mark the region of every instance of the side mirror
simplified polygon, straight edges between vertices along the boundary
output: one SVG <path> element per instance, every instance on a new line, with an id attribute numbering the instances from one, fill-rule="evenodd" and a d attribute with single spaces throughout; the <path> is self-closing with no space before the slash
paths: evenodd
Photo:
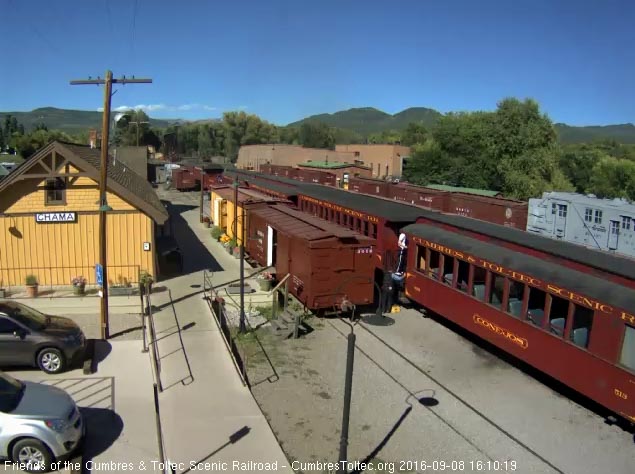
<path id="1" fill-rule="evenodd" d="M 15 330 L 13 333 L 16 338 L 22 339 L 26 336 L 27 332 L 21 329 L 17 329 L 19 330 Z"/>

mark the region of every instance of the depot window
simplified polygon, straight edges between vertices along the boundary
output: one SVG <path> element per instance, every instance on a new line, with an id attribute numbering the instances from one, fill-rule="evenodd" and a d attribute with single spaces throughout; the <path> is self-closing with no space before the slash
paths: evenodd
<path id="1" fill-rule="evenodd" d="M 586 208 L 585 211 L 585 216 L 584 218 L 585 222 L 592 222 L 593 218 L 593 214 L 592 209 L 588 208 Z"/>
<path id="2" fill-rule="evenodd" d="M 634 371 L 635 371 L 635 327 L 625 325 L 625 333 L 622 345 L 621 353 L 620 358 L 620 364 Z"/>
<path id="3" fill-rule="evenodd" d="M 622 229 L 625 230 L 630 230 L 631 224 L 631 218 L 627 216 L 622 216 Z"/>
<path id="4" fill-rule="evenodd" d="M 594 223 L 599 224 L 603 223 L 602 222 L 603 213 L 602 210 L 595 210 L 595 214 Z"/>
<path id="5" fill-rule="evenodd" d="M 64 180 L 58 178 L 46 180 L 45 190 L 46 194 L 45 199 L 45 205 L 56 205 L 65 204 L 65 196 L 66 184 Z"/>

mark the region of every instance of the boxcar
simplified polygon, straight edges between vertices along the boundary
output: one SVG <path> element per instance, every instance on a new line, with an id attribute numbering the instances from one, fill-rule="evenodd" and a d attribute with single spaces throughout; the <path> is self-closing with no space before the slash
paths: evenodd
<path id="1" fill-rule="evenodd" d="M 401 183 L 397 184 L 390 184 L 387 197 L 429 209 L 441 211 L 446 211 L 451 193 L 430 188 L 414 185 L 407 183 Z"/>
<path id="2" fill-rule="evenodd" d="M 336 178 L 337 178 L 335 174 L 324 171 L 302 168 L 297 169 L 296 177 L 295 177 L 298 181 L 303 182 L 326 185 L 329 186 L 336 186 Z"/>
<path id="3" fill-rule="evenodd" d="M 371 195 L 385 197 L 389 197 L 389 191 L 392 184 L 387 181 L 379 179 L 356 177 L 349 177 L 349 190 L 354 192 Z"/>
<path id="4" fill-rule="evenodd" d="M 594 400 L 632 423 L 635 419 L 635 290 L 579 270 L 574 270 L 538 258 L 520 250 L 514 250 L 466 236 L 433 224 L 414 224 L 403 228 L 410 239 L 405 289 L 407 297 L 446 318 Z"/>
<path id="5" fill-rule="evenodd" d="M 357 305 L 370 304 L 373 300 L 374 291 L 372 250 L 373 240 L 366 236 L 310 216 L 284 205 L 267 205 L 269 206 L 249 209 L 247 249 L 250 256 L 264 266 L 274 266 L 278 281 L 290 273 L 289 289 L 305 306 L 313 310 L 331 310 L 345 299 Z"/>
<path id="6" fill-rule="evenodd" d="M 527 221 L 528 211 L 528 203 L 526 202 L 498 197 L 491 197 L 460 193 L 448 193 L 449 199 L 445 211 L 453 214 L 460 215 L 493 223 L 525 230 Z"/>
<path id="7" fill-rule="evenodd" d="M 200 168 L 198 169 L 192 166 L 185 166 L 172 171 L 172 184 L 175 189 L 182 191 L 195 190 L 200 184 Z"/>

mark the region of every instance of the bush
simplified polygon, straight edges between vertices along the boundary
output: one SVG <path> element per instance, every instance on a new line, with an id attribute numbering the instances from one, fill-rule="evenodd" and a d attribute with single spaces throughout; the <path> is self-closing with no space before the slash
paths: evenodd
<path id="1" fill-rule="evenodd" d="M 218 226 L 214 226 L 211 230 L 211 235 L 213 239 L 219 240 L 223 234 L 223 230 L 219 227 Z"/>
<path id="2" fill-rule="evenodd" d="M 37 277 L 34 275 L 27 275 L 25 279 L 26 285 L 29 286 L 33 286 L 38 285 Z"/>

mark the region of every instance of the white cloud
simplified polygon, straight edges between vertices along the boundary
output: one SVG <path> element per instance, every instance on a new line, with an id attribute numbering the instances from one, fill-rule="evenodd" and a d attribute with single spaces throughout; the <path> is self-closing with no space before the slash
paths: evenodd
<path id="1" fill-rule="evenodd" d="M 214 107 L 207 105 L 195 103 L 190 104 L 175 105 L 157 104 L 140 104 L 132 106 L 128 105 L 123 105 L 113 108 L 113 111 L 121 112 L 131 110 L 136 110 L 140 109 L 146 112 L 165 111 L 185 111 L 200 110 L 211 111 L 218 110 Z"/>

